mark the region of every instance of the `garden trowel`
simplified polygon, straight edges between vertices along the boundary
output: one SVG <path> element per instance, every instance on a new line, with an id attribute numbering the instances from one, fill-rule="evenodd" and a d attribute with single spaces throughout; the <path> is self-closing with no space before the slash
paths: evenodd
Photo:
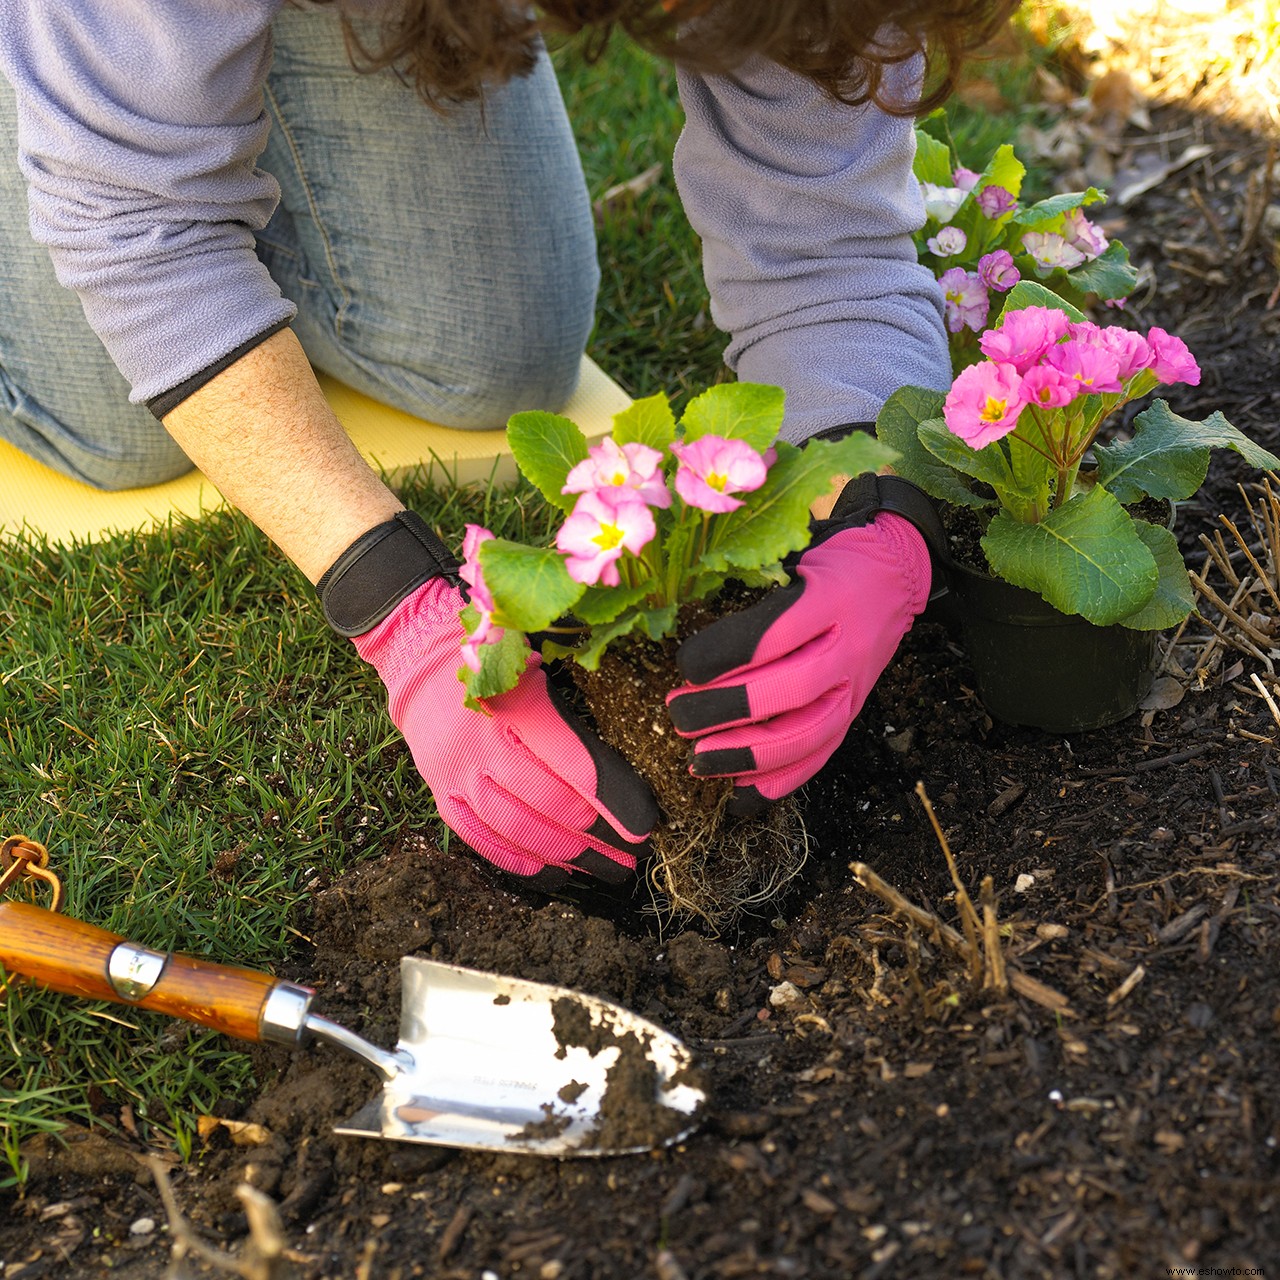
<path id="1" fill-rule="evenodd" d="M 51 990 L 79 997 L 114 1001 L 184 1019 L 242 1040 L 300 1047 L 315 1038 L 356 1054 L 384 1077 L 383 1091 L 335 1132 L 457 1147 L 564 1157 L 646 1151 L 678 1140 L 690 1132 L 706 1095 L 693 1078 L 691 1053 L 675 1036 L 618 1006 L 563 988 L 412 957 L 401 959 L 402 1006 L 399 1044 L 392 1053 L 309 1011 L 314 992 L 266 973 L 138 946 L 95 926 L 25 903 L 0 900 L 0 967 Z"/>

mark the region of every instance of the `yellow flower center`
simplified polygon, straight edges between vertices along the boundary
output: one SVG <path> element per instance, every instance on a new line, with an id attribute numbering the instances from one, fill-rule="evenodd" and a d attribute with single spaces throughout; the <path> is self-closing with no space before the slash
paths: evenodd
<path id="1" fill-rule="evenodd" d="M 708 486 L 720 492 L 724 492 L 728 481 L 727 475 L 721 475 L 710 471 L 706 476 L 706 482 Z"/>
<path id="2" fill-rule="evenodd" d="M 988 395 L 984 406 L 980 413 L 981 420 L 985 422 L 997 422 L 1005 415 L 1007 407 L 1007 400 L 1000 400 Z"/>
<path id="3" fill-rule="evenodd" d="M 602 549 L 606 551 L 614 549 L 622 542 L 625 533 L 619 526 L 602 523 L 598 534 L 593 537 L 592 541 Z"/>

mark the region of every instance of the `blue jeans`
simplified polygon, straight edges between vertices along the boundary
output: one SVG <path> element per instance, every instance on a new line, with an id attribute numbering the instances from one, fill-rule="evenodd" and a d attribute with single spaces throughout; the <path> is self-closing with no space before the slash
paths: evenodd
<path id="1" fill-rule="evenodd" d="M 330 13 L 285 9 L 275 24 L 275 57 L 265 93 L 272 127 L 261 165 L 280 181 L 282 202 L 258 241 L 258 254 L 299 313 L 292 326 L 313 364 L 359 390 L 422 418 L 461 428 L 498 428 L 517 409 L 560 408 L 573 390 L 593 317 L 598 273 L 591 211 L 582 171 L 552 68 L 544 55 L 534 74 L 489 94 L 482 109 L 472 104 L 440 117 L 392 73 L 360 74 L 350 68 L 337 18 Z M 58 284 L 45 251 L 31 240 L 27 227 L 25 186 L 16 165 L 17 133 L 12 89 L 0 79 L 0 437 L 58 471 L 104 490 L 155 484 L 185 472 L 192 465 L 146 407 L 129 403 L 127 385 L 88 326 L 76 297 Z"/>

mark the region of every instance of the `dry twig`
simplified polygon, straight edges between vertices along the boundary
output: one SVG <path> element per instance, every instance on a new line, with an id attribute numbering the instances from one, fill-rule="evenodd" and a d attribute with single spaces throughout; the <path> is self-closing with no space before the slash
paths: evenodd
<path id="1" fill-rule="evenodd" d="M 172 1244 L 171 1262 L 166 1274 L 167 1280 L 185 1280 L 189 1273 L 182 1263 L 190 1255 L 218 1271 L 239 1276 L 246 1280 L 286 1280 L 297 1273 L 293 1265 L 304 1258 L 287 1247 L 278 1211 L 273 1201 L 261 1192 L 245 1183 L 236 1190 L 237 1197 L 244 1206 L 249 1226 L 249 1239 L 238 1254 L 229 1253 L 208 1244 L 191 1227 L 180 1210 L 163 1162 L 156 1157 L 150 1157 L 148 1163 L 166 1212 Z"/>

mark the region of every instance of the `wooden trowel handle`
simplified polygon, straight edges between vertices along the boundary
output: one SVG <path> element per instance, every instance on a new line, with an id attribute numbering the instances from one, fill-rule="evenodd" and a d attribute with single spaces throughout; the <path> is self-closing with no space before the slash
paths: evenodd
<path id="1" fill-rule="evenodd" d="M 262 972 L 222 965 L 182 954 L 157 952 L 131 943 L 103 929 L 26 903 L 0 901 L 0 968 L 57 992 L 86 998 L 112 1001 L 184 1019 L 241 1040 L 298 1042 L 311 993 Z M 291 1007 L 289 1020 L 298 1024 L 291 1035 L 281 1034 L 278 1017 L 264 1015 L 269 998 L 277 991 L 294 998 L 276 1002 Z"/>

